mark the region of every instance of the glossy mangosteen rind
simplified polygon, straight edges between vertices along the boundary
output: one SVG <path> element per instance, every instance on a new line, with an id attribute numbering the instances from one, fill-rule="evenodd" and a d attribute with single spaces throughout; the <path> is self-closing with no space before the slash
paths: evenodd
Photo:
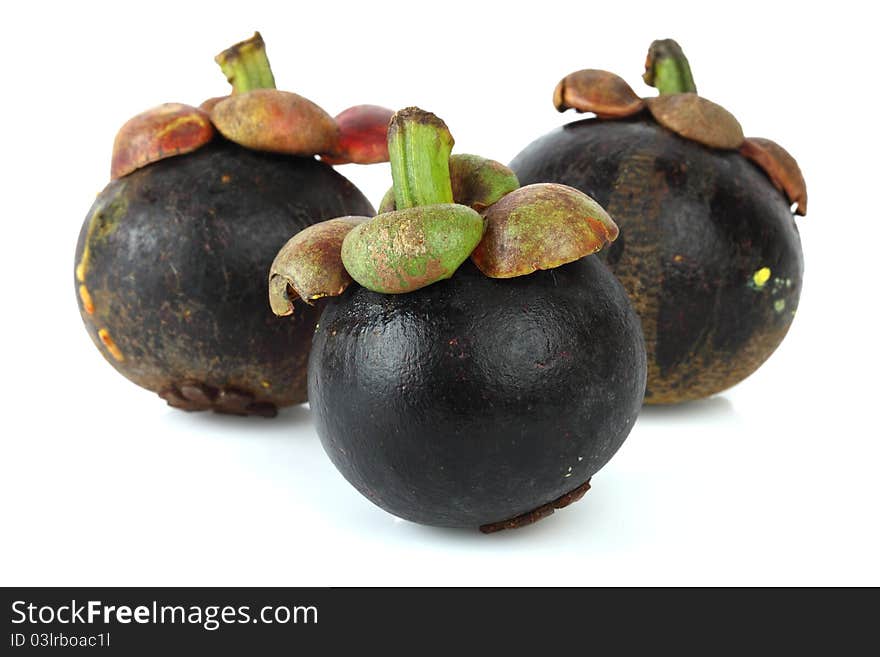
<path id="1" fill-rule="evenodd" d="M 619 283 L 597 258 L 585 258 L 549 271 L 503 280 L 488 278 L 467 262 L 449 279 L 404 295 L 383 295 L 355 286 L 329 301 L 314 340 L 309 365 L 309 395 L 318 432 L 327 453 L 345 478 L 370 500 L 395 515 L 424 524 L 491 529 L 530 514 L 536 519 L 583 486 L 615 453 L 630 430 L 641 405 L 645 379 L 645 359 L 639 323 Z"/>
<path id="2" fill-rule="evenodd" d="M 256 152 L 218 138 L 196 151 L 146 166 L 110 184 L 102 191 L 86 218 L 76 249 L 75 279 L 82 317 L 93 341 L 111 365 L 132 381 L 163 396 L 172 405 L 192 410 L 208 409 L 239 413 L 270 414 L 275 408 L 305 401 L 305 371 L 311 335 L 322 308 L 305 307 L 290 321 L 278 322 L 266 304 L 265 279 L 274 254 L 291 234 L 321 219 L 347 214 L 372 215 L 372 206 L 349 181 L 318 160 Z"/>
<path id="3" fill-rule="evenodd" d="M 520 186 L 509 169 L 483 158 L 468 155 L 459 171 L 458 199 L 454 195 L 450 161 L 453 139 L 447 127 L 435 114 L 408 107 L 393 116 L 388 129 L 394 208 L 347 231 L 341 245 L 341 262 L 356 283 L 328 300 L 309 359 L 309 398 L 323 446 L 345 478 L 377 505 L 403 518 L 430 525 L 479 528 L 488 533 L 532 523 L 579 499 L 588 490 L 590 478 L 614 453 L 630 431 L 643 399 L 646 369 L 640 325 L 620 285 L 598 259 L 584 258 L 614 239 L 618 227 L 596 203 L 577 190 L 559 185 Z M 309 254 L 294 238 L 288 261 L 307 259 Z M 482 211 L 452 201 L 461 199 L 461 189 Z M 322 247 L 336 248 L 329 237 Z"/>
<path id="4" fill-rule="evenodd" d="M 737 119 L 724 108 L 698 95 L 688 60 L 675 40 L 654 41 L 646 60 L 644 82 L 659 89 L 660 96 L 642 99 L 647 111 L 636 111 L 628 85 L 611 73 L 585 70 L 567 76 L 557 87 L 554 103 L 562 111 L 569 107 L 598 114 L 596 118 L 571 123 L 530 144 L 510 164 L 523 184 L 553 182 L 574 186 L 597 200 L 620 224 L 621 236 L 602 256 L 623 283 L 643 321 L 648 358 L 647 403 L 673 403 L 710 396 L 740 382 L 761 365 L 781 342 L 791 323 L 800 293 L 803 263 L 799 237 L 791 213 L 805 214 L 807 194 L 803 176 L 794 158 L 779 145 L 767 139 L 745 138 Z"/>
<path id="5" fill-rule="evenodd" d="M 574 186 L 598 201 L 617 221 L 622 234 L 601 256 L 624 285 L 643 323 L 648 359 L 647 403 L 672 403 L 705 397 L 725 390 L 753 373 L 781 343 L 793 320 L 802 284 L 803 258 L 797 229 L 787 202 L 762 171 L 737 152 L 711 149 L 674 134 L 641 115 L 621 120 L 586 119 L 569 124 L 533 142 L 510 163 L 523 184 L 551 181 Z"/>

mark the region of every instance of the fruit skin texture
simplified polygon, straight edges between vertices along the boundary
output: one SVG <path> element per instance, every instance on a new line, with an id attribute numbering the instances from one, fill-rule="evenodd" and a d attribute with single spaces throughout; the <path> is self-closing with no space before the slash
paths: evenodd
<path id="1" fill-rule="evenodd" d="M 598 259 L 590 257 L 550 270 L 505 280 L 487 278 L 468 261 L 450 279 L 404 295 L 382 295 L 354 286 L 328 303 L 315 337 L 309 364 L 309 397 L 318 433 L 330 458 L 346 479 L 375 504 L 394 514 L 419 523 L 451 527 L 476 527 L 522 515 L 581 486 L 612 457 L 630 431 L 642 402 L 646 369 L 640 326 L 621 286 Z"/>
<path id="2" fill-rule="evenodd" d="M 229 412 L 271 414 L 275 407 L 303 402 L 306 398 L 306 367 L 311 336 L 322 307 L 298 304 L 294 317 L 279 321 L 270 310 L 264 283 L 274 255 L 292 234 L 317 221 L 346 214 L 373 215 L 369 202 L 349 181 L 318 160 L 254 152 L 219 138 L 195 152 L 152 164 L 110 184 L 101 192 L 86 218 L 76 249 L 76 274 L 81 313 L 88 332 L 109 363 L 130 380 L 165 397 L 171 404 L 195 410 L 208 407 Z"/>
<path id="3" fill-rule="evenodd" d="M 646 403 L 673 403 L 706 397 L 729 388 L 755 371 L 779 345 L 791 325 L 802 287 L 803 257 L 798 232 L 787 201 L 760 169 L 736 152 L 710 149 L 673 134 L 644 117 L 611 121 L 589 119 L 568 124 L 531 143 L 510 165 L 523 185 L 540 182 L 557 182 L 575 187 L 596 199 L 616 221 L 621 231 L 617 241 L 601 254 L 626 289 L 643 324 L 648 360 Z"/>

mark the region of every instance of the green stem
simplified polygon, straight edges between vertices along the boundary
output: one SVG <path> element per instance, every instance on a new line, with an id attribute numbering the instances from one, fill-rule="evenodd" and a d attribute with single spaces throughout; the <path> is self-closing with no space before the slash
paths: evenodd
<path id="1" fill-rule="evenodd" d="M 238 43 L 218 54 L 215 58 L 233 89 L 233 93 L 242 93 L 255 89 L 268 88 L 275 89 L 275 82 L 266 53 L 265 44 L 259 32 L 255 32 L 251 38 Z"/>
<path id="2" fill-rule="evenodd" d="M 688 61 L 677 41 L 670 39 L 654 41 L 651 45 L 647 57 L 643 79 L 649 85 L 657 88 L 660 94 L 693 93 L 697 92 Z"/>
<path id="3" fill-rule="evenodd" d="M 399 210 L 417 206 L 453 203 L 453 198 L 449 165 L 449 159 L 454 141 L 445 123 L 435 115 L 415 107 L 411 107 L 399 111 L 393 116 L 388 128 L 388 145 L 396 207 Z"/>

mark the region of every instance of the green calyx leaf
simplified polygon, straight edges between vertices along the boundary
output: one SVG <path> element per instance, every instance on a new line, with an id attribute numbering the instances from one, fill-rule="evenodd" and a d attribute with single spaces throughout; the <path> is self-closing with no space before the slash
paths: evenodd
<path id="1" fill-rule="evenodd" d="M 452 203 L 413 207 L 381 214 L 372 220 L 359 225 L 347 234 L 342 244 L 342 261 L 350 276 L 361 285 L 375 292 L 394 294 L 410 292 L 452 276 L 481 240 L 484 229 L 483 219 L 474 209 Z"/>

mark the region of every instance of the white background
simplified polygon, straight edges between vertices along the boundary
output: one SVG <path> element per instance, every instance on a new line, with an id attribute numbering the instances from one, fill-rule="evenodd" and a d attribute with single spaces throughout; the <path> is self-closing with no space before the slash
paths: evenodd
<path id="1" fill-rule="evenodd" d="M 344 3 L 313 3 L 163 3 L 5 3 L 0 11 L 4 66 L 0 105 L 2 205 L 2 450 L 0 460 L 0 585 L 778 584 L 880 584 L 878 515 L 877 306 L 878 257 L 876 37 L 860 3 L 605 3 L 601 2 L 467 3 Z M 131 115 L 166 100 L 194 103 L 227 91 L 213 55 L 256 29 L 263 31 L 279 87 L 297 91 L 334 113 L 353 104 L 419 105 L 444 117 L 457 139 L 457 149 L 508 161 L 531 140 L 574 117 L 558 115 L 550 104 L 553 86 L 566 73 L 586 66 L 616 71 L 645 94 L 640 78 L 646 49 L 653 38 L 676 37 L 689 55 L 700 92 L 735 112 L 749 135 L 771 137 L 797 156 L 809 183 L 810 215 L 799 220 L 806 261 L 805 288 L 796 320 L 785 343 L 757 374 L 720 397 L 672 408 L 646 408 L 622 450 L 596 478 L 585 500 L 532 527 L 490 536 L 422 527 L 396 519 L 368 503 L 339 476 L 322 451 L 305 406 L 288 410 L 274 421 L 177 412 L 122 378 L 100 357 L 81 325 L 73 286 L 73 250 L 84 215 L 107 179 L 114 131 Z M 390 181 L 387 165 L 342 168 L 376 205 Z"/>

